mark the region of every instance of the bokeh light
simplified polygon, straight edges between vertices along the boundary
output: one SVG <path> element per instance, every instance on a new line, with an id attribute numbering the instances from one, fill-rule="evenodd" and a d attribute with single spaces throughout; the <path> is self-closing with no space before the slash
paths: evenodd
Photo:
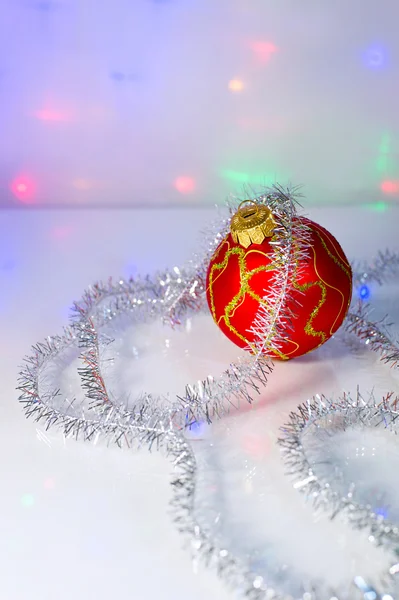
<path id="1" fill-rule="evenodd" d="M 72 186 L 77 189 L 82 190 L 88 190 L 93 188 L 94 187 L 94 183 L 92 180 L 84 178 L 77 178 L 72 181 Z"/>
<path id="2" fill-rule="evenodd" d="M 279 179 L 284 180 L 282 176 L 275 173 L 265 171 L 255 172 L 237 171 L 233 169 L 221 169 L 220 174 L 223 178 L 228 180 L 233 183 L 240 184 L 249 184 L 266 186 L 270 186 L 277 182 Z"/>
<path id="3" fill-rule="evenodd" d="M 365 301 L 369 299 L 371 295 L 370 288 L 366 285 L 362 285 L 358 290 L 358 294 L 359 298 L 363 301 Z"/>
<path id="4" fill-rule="evenodd" d="M 49 477 L 44 481 L 44 488 L 47 490 L 51 490 L 55 488 L 55 482 L 53 478 Z"/>
<path id="5" fill-rule="evenodd" d="M 183 194 L 187 194 L 191 193 L 195 190 L 196 184 L 195 186 L 195 181 L 192 177 L 188 176 L 180 176 L 176 178 L 174 182 L 174 186 L 176 190 Z"/>
<path id="6" fill-rule="evenodd" d="M 379 149 L 380 154 L 386 154 L 390 152 L 391 144 L 391 137 L 389 133 L 384 133 L 381 138 Z"/>
<path id="7" fill-rule="evenodd" d="M 366 205 L 368 209 L 372 210 L 372 211 L 381 213 L 387 211 L 389 206 L 386 202 L 378 201 L 380 202 L 377 202 Z"/>
<path id="8" fill-rule="evenodd" d="M 33 204 L 35 200 L 36 186 L 34 181 L 29 177 L 25 175 L 18 175 L 10 184 L 10 189 L 14 196 L 22 203 L 29 204 Z"/>
<path id="9" fill-rule="evenodd" d="M 35 500 L 33 495 L 29 493 L 22 495 L 21 501 L 22 505 L 27 508 L 32 507 L 34 504 Z"/>
<path id="10" fill-rule="evenodd" d="M 385 181 L 381 182 L 380 187 L 381 191 L 385 194 L 392 195 L 399 194 L 399 181 L 397 180 L 383 180 Z"/>
<path id="11" fill-rule="evenodd" d="M 380 141 L 376 163 L 376 170 L 380 178 L 381 177 L 387 177 L 393 168 L 393 164 L 391 146 L 391 135 L 388 133 L 383 133 Z"/>
<path id="12" fill-rule="evenodd" d="M 258 61 L 263 63 L 267 63 L 271 58 L 278 50 L 277 46 L 273 43 L 268 41 L 255 41 L 250 43 L 250 46 L 254 53 Z"/>
<path id="13" fill-rule="evenodd" d="M 242 441 L 242 446 L 245 452 L 254 458 L 259 459 L 269 454 L 271 446 L 270 441 L 267 436 L 263 435 L 263 436 L 253 433 L 244 437 Z"/>
<path id="14" fill-rule="evenodd" d="M 387 48 L 382 45 L 378 44 L 373 44 L 366 48 L 363 54 L 363 60 L 366 66 L 370 69 L 374 70 L 378 70 L 382 69 L 386 67 L 388 63 L 388 52 Z"/>
<path id="15" fill-rule="evenodd" d="M 244 88 L 244 82 L 238 79 L 232 79 L 231 81 L 230 79 L 228 86 L 229 90 L 235 93 L 241 92 Z"/>
<path id="16" fill-rule="evenodd" d="M 186 414 L 185 421 L 185 434 L 189 439 L 196 440 L 203 439 L 208 433 L 209 429 L 209 425 L 204 421 L 197 421 L 190 418 L 188 414 Z"/>
<path id="17" fill-rule="evenodd" d="M 50 237 L 55 240 L 64 240 L 69 238 L 73 230 L 72 226 L 64 225 L 60 226 L 57 226 L 51 229 L 50 233 Z"/>
<path id="18" fill-rule="evenodd" d="M 38 120 L 52 122 L 63 122 L 72 120 L 72 114 L 70 113 L 48 109 L 42 109 L 35 112 L 34 111 L 34 115 Z"/>
<path id="19" fill-rule="evenodd" d="M 188 436 L 192 439 L 199 439 L 203 437 L 206 432 L 207 428 L 207 424 L 205 422 L 201 421 L 197 421 L 190 423 L 187 427 L 186 432 L 187 430 Z"/>
<path id="20" fill-rule="evenodd" d="M 374 511 L 375 514 L 382 517 L 384 519 L 388 518 L 389 508 L 390 507 L 384 506 L 381 507 L 377 507 Z"/>
<path id="21" fill-rule="evenodd" d="M 114 71 L 110 73 L 110 78 L 115 81 L 123 81 L 125 78 L 125 74 L 119 71 Z"/>

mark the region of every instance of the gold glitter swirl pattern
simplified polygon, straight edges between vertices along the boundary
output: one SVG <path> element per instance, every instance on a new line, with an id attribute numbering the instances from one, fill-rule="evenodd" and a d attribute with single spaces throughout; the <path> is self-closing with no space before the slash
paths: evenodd
<path id="1" fill-rule="evenodd" d="M 268 306 L 267 301 L 258 295 L 250 286 L 250 279 L 255 275 L 259 273 L 272 271 L 275 267 L 271 264 L 257 267 L 250 271 L 247 270 L 246 257 L 252 253 L 261 254 L 267 259 L 269 258 L 267 254 L 259 250 L 252 249 L 248 251 L 240 247 L 236 247 L 230 248 L 230 244 L 227 239 L 220 245 L 218 253 L 213 256 L 218 254 L 224 244 L 228 244 L 228 248 L 222 262 L 213 264 L 210 271 L 208 288 L 211 305 L 211 310 L 213 318 L 218 325 L 223 320 L 232 333 L 251 348 L 255 347 L 235 328 L 231 321 L 237 309 L 244 303 L 246 294 L 255 300 L 261 305 Z M 217 319 L 213 287 L 218 278 L 222 275 L 228 265 L 229 259 L 233 255 L 238 256 L 240 276 L 240 290 L 227 305 L 224 310 L 224 314 Z M 281 359 L 287 360 L 289 356 L 274 348 L 273 353 Z M 287 338 L 287 343 L 292 343 L 295 347 L 291 353 L 295 352 L 299 347 L 297 343 Z M 221 272 L 214 278 L 215 271 Z"/>
<path id="2" fill-rule="evenodd" d="M 324 229 L 316 223 L 313 222 L 313 227 L 317 230 L 316 233 L 321 233 L 326 236 L 329 241 L 333 247 L 336 253 L 337 257 L 341 260 L 344 265 L 350 269 L 350 265 L 342 249 L 339 245 L 337 241 L 328 231 Z M 338 247 L 335 245 L 338 244 Z M 333 254 L 330 255 L 333 257 Z"/>
<path id="3" fill-rule="evenodd" d="M 349 264 L 347 269 L 342 262 L 337 258 L 337 256 L 332 253 L 327 246 L 326 242 L 320 234 L 319 231 L 315 231 L 315 232 L 319 239 L 323 247 L 328 255 L 334 262 L 337 266 L 343 270 L 343 272 L 347 275 L 350 280 L 351 278 L 351 274 L 350 268 Z M 335 245 L 334 248 L 335 250 Z"/>
<path id="4" fill-rule="evenodd" d="M 256 293 L 250 286 L 250 279 L 256 274 L 273 270 L 273 265 L 260 266 L 250 271 L 247 270 L 246 257 L 249 253 L 258 253 L 263 255 L 267 258 L 267 254 L 258 250 L 251 250 L 247 252 L 243 248 L 238 246 L 231 248 L 229 242 L 225 240 L 228 246 L 226 253 L 222 262 L 213 264 L 209 276 L 209 283 L 208 288 L 211 305 L 211 310 L 214 320 L 218 325 L 222 319 L 228 328 L 241 340 L 246 344 L 252 345 L 248 341 L 234 326 L 231 322 L 231 319 L 234 315 L 236 310 L 241 306 L 245 299 L 246 294 L 261 304 L 267 306 L 267 302 Z M 231 255 L 236 255 L 238 259 L 240 278 L 240 290 L 225 307 L 224 314 L 217 320 L 213 288 L 214 284 L 227 268 L 229 260 Z M 216 277 L 214 278 L 215 271 L 220 271 Z"/>

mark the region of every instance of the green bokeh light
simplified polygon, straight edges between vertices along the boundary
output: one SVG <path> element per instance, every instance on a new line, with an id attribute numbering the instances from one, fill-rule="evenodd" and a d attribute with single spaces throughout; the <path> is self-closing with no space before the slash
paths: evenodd
<path id="1" fill-rule="evenodd" d="M 388 171 L 389 163 L 391 162 L 388 156 L 384 155 L 380 155 L 377 159 L 376 164 L 376 168 L 378 173 L 382 174 L 386 174 Z"/>
<path id="2" fill-rule="evenodd" d="M 381 138 L 381 140 L 379 148 L 379 153 L 382 154 L 386 154 L 390 152 L 391 150 L 391 137 L 389 133 L 384 133 Z"/>
<path id="3" fill-rule="evenodd" d="M 375 212 L 385 212 L 388 210 L 389 206 L 387 203 L 381 201 L 379 202 L 373 203 L 366 206 L 369 208 L 369 209 Z"/>
<path id="4" fill-rule="evenodd" d="M 219 174 L 224 178 L 236 184 L 251 184 L 256 185 L 271 186 L 279 180 L 283 179 L 280 174 L 262 171 L 261 173 L 251 172 L 238 171 L 231 169 L 222 169 Z"/>
<path id="5" fill-rule="evenodd" d="M 35 500 L 33 495 L 28 493 L 26 494 L 24 494 L 21 499 L 21 502 L 23 506 L 28 508 L 34 505 Z"/>
<path id="6" fill-rule="evenodd" d="M 378 155 L 375 163 L 375 167 L 378 177 L 384 177 L 388 176 L 392 173 L 394 169 L 394 165 L 392 151 L 392 136 L 387 132 L 382 134 L 379 145 L 378 150 Z"/>

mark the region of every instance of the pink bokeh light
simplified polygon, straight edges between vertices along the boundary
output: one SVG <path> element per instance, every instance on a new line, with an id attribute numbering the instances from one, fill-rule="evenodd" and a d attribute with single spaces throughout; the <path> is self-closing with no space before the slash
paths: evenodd
<path id="1" fill-rule="evenodd" d="M 50 233 L 51 238 L 55 240 L 61 240 L 68 239 L 72 233 L 74 229 L 70 226 L 66 225 L 64 226 L 58 226 L 53 228 Z"/>
<path id="2" fill-rule="evenodd" d="M 38 120 L 52 122 L 64 122 L 72 120 L 72 113 L 64 111 L 60 111 L 49 109 L 42 109 L 34 112 L 33 114 Z"/>
<path id="3" fill-rule="evenodd" d="M 188 176 L 180 176 L 175 179 L 174 184 L 174 188 L 175 186 L 176 190 L 183 194 L 188 194 L 194 192 L 194 191 L 196 187 L 195 181 L 192 177 Z"/>
<path id="4" fill-rule="evenodd" d="M 48 490 L 51 490 L 55 488 L 55 481 L 53 478 L 49 477 L 44 481 L 44 488 Z"/>
<path id="5" fill-rule="evenodd" d="M 271 444 L 268 438 L 264 436 L 259 436 L 256 432 L 248 435 L 243 438 L 242 442 L 242 446 L 245 452 L 254 458 L 259 459 L 266 456 L 270 453 Z"/>
<path id="6" fill-rule="evenodd" d="M 399 180 L 385 180 L 380 184 L 380 188 L 383 193 L 389 195 L 394 195 L 399 194 Z"/>
<path id="7" fill-rule="evenodd" d="M 265 63 L 269 62 L 272 56 L 278 51 L 278 47 L 274 43 L 267 41 L 254 41 L 249 44 L 256 57 L 259 62 Z"/>
<path id="8" fill-rule="evenodd" d="M 10 185 L 10 189 L 13 194 L 21 203 L 26 204 L 35 204 L 36 185 L 33 179 L 26 175 L 20 174 L 11 181 Z"/>

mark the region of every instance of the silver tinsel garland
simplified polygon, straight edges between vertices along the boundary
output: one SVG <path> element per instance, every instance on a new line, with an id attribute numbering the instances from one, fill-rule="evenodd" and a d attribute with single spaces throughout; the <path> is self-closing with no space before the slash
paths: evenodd
<path id="1" fill-rule="evenodd" d="M 399 523 L 391 523 L 383 516 L 373 511 L 370 505 L 358 504 L 353 497 L 353 491 L 351 486 L 345 495 L 339 492 L 334 484 L 337 473 L 331 473 L 331 478 L 318 476 L 315 467 L 308 458 L 303 442 L 304 436 L 312 427 L 323 433 L 325 427 L 329 436 L 352 427 L 371 428 L 381 427 L 398 434 L 399 396 L 391 392 L 378 401 L 372 392 L 365 400 L 358 388 L 355 397 L 347 393 L 335 401 L 323 395 L 317 395 L 298 407 L 297 412 L 291 413 L 289 422 L 281 428 L 282 436 L 278 442 L 281 446 L 282 456 L 287 466 L 287 474 L 294 480 L 294 487 L 311 500 L 316 510 L 327 510 L 333 519 L 340 513 L 352 527 L 368 530 L 370 542 L 391 550 L 395 558 L 399 547 Z M 399 363 L 399 344 L 392 338 L 388 318 L 373 321 L 371 307 L 360 301 L 353 305 L 346 318 L 344 327 L 369 349 L 377 354 L 382 362 L 396 369 Z M 399 254 L 387 251 L 379 254 L 370 265 L 364 263 L 354 271 L 354 280 L 358 286 L 374 282 L 380 285 L 398 276 L 399 272 Z M 365 584 L 363 592 L 365 598 L 380 598 L 375 589 Z M 399 563 L 396 562 L 390 566 L 387 576 L 391 577 L 399 572 Z"/>
<path id="2" fill-rule="evenodd" d="M 187 271 L 182 271 L 178 268 L 143 279 L 102 283 L 96 284 L 85 292 L 81 301 L 75 304 L 73 324 L 65 337 L 76 340 L 82 352 L 81 359 L 83 364 L 79 371 L 89 410 L 104 412 L 112 407 L 115 415 L 122 411 L 123 419 L 127 418 L 124 399 L 113 400 L 108 393 L 101 373 L 99 333 L 102 327 L 121 315 L 128 313 L 142 321 L 150 319 L 161 318 L 172 327 L 178 326 L 190 316 L 205 309 L 205 276 L 210 254 L 215 249 L 227 230 L 229 219 L 222 221 L 221 230 L 210 237 L 204 259 Z M 277 240 L 274 244 L 272 259 L 278 268 L 269 300 L 275 307 L 272 317 L 269 313 L 260 313 L 254 326 L 257 332 L 257 349 L 254 355 L 230 365 L 219 379 L 210 375 L 201 381 L 187 384 L 184 395 L 178 396 L 170 409 L 174 414 L 174 422 L 181 428 L 204 418 L 209 424 L 214 418 L 218 418 L 231 406 L 237 407 L 241 400 L 252 402 L 252 393 L 258 394 L 265 385 L 272 368 L 272 361 L 261 352 L 265 347 L 278 349 L 280 344 L 279 331 L 287 327 L 293 318 L 292 312 L 287 313 L 283 305 L 283 298 L 291 292 L 289 273 L 306 251 L 307 227 L 295 224 L 296 210 L 296 201 L 293 193 L 275 187 L 256 199 L 260 202 L 267 203 L 273 210 L 279 225 Z M 20 375 L 21 400 L 25 405 L 27 414 L 46 415 L 47 422 L 59 422 L 58 414 L 62 409 L 56 408 L 52 392 L 40 396 L 37 383 L 39 372 L 24 368 Z M 162 398 L 153 398 L 151 394 L 146 393 L 137 400 L 139 408 L 144 403 L 156 406 L 162 405 Z M 27 362 L 40 362 L 41 357 L 37 355 L 44 347 L 39 345 L 34 348 L 35 354 Z M 74 426 L 67 430 L 72 435 L 76 435 Z M 78 420 L 76 426 L 81 430 L 82 425 Z M 293 231 L 296 237 L 294 253 Z M 51 404 L 47 400 L 48 396 L 53 398 Z"/>
<path id="3" fill-rule="evenodd" d="M 242 401 L 252 402 L 253 396 L 262 390 L 272 369 L 272 362 L 261 353 L 266 348 L 279 350 L 281 333 L 293 326 L 295 314 L 282 309 L 291 291 L 292 272 L 298 260 L 305 256 L 308 239 L 307 227 L 296 221 L 296 201 L 293 193 L 276 186 L 256 199 L 268 205 L 276 216 L 279 227 L 272 258 L 277 270 L 269 302 L 275 311 L 260 311 L 252 328 L 257 338 L 255 355 L 229 366 L 221 377 L 215 379 L 210 375 L 200 382 L 187 384 L 184 393 L 171 401 L 145 393 L 136 399 L 129 409 L 125 398 L 115 398 L 108 392 L 101 368 L 101 352 L 105 345 L 112 344 L 112 339 L 102 334 L 102 329 L 118 317 L 129 313 L 134 323 L 162 319 L 168 326 L 179 327 L 191 316 L 205 310 L 204 294 L 207 264 L 211 255 L 227 231 L 228 217 L 223 220 L 210 237 L 204 258 L 185 270 L 175 269 L 142 279 L 112 281 L 92 286 L 75 305 L 72 325 L 60 336 L 51 337 L 33 347 L 32 355 L 27 358 L 19 379 L 20 400 L 28 416 L 43 422 L 45 427 L 58 426 L 65 435 L 95 442 L 101 438 L 119 446 L 160 448 L 171 458 L 175 472 L 172 483 L 174 492 L 173 503 L 175 519 L 180 531 L 188 536 L 195 558 L 215 567 L 220 576 L 249 600 L 288 600 L 287 596 L 267 586 L 262 577 L 253 573 L 224 548 L 218 548 L 196 522 L 193 511 L 196 481 L 196 463 L 194 453 L 181 431 L 196 421 L 211 422 Z M 356 527 L 368 527 L 379 543 L 394 543 L 397 535 L 394 525 L 387 531 L 366 507 L 349 508 L 347 503 L 325 491 L 325 486 L 310 474 L 306 459 L 297 453 L 301 433 L 308 424 L 304 414 L 343 411 L 354 419 L 368 419 L 373 423 L 384 414 L 394 424 L 396 414 L 392 399 L 386 398 L 381 405 L 365 403 L 359 394 L 354 402 L 347 395 L 336 404 L 319 396 L 298 411 L 284 429 L 284 437 L 281 443 L 285 458 L 299 488 L 316 490 L 319 505 L 328 506 L 335 511 L 348 511 Z M 362 304 L 352 309 L 347 319 L 348 330 L 366 343 L 372 351 L 379 352 L 385 362 L 397 365 L 398 349 L 389 336 L 384 323 L 374 323 Z M 79 348 L 81 364 L 79 371 L 85 400 L 63 398 L 58 387 L 49 386 L 45 376 L 47 368 L 65 352 L 74 347 Z M 380 254 L 373 268 L 363 265 L 355 274 L 355 281 L 358 285 L 372 280 L 380 283 L 398 269 L 399 259 L 394 253 Z M 326 597 L 321 585 L 312 594 L 306 593 L 306 600 Z"/>

